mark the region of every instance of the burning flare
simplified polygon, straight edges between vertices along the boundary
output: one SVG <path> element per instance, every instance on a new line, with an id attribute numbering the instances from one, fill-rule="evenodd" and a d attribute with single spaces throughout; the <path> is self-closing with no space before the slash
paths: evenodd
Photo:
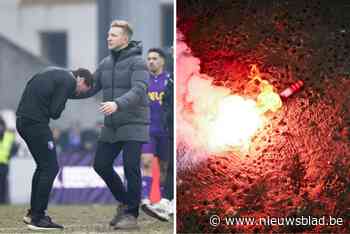
<path id="1" fill-rule="evenodd" d="M 261 87 L 261 91 L 257 98 L 257 106 L 261 113 L 264 113 L 270 110 L 273 112 L 275 112 L 282 107 L 282 102 L 280 96 L 272 89 L 274 89 L 272 85 L 270 85 L 267 81 L 263 80 L 260 87 Z"/>
<path id="2" fill-rule="evenodd" d="M 250 76 L 251 80 L 249 82 L 253 84 L 259 83 L 258 91 L 260 90 L 255 101 L 251 99 L 244 99 L 243 97 L 235 95 L 231 95 L 224 98 L 219 101 L 216 113 L 214 119 L 209 123 L 208 138 L 209 151 L 216 152 L 225 151 L 237 147 L 245 149 L 249 147 L 250 139 L 263 124 L 263 114 L 268 111 L 276 112 L 283 105 L 280 97 L 274 90 L 274 88 L 267 80 L 262 80 L 259 69 L 254 64 L 251 69 Z"/>
<path id="3" fill-rule="evenodd" d="M 278 94 L 274 92 L 273 86 L 263 79 L 257 66 L 253 64 L 249 77 L 249 81 L 247 85 L 251 84 L 254 89 L 245 88 L 245 90 L 249 89 L 250 94 L 245 93 L 241 96 L 233 94 L 231 90 L 226 87 L 213 85 L 213 78 L 201 73 L 200 72 L 200 60 L 193 56 L 190 49 L 183 40 L 183 35 L 179 31 L 177 34 L 177 48 L 176 52 L 177 64 L 177 106 L 176 110 L 177 126 L 177 142 L 189 146 L 190 150 L 191 161 L 203 160 L 203 155 L 209 155 L 204 152 L 215 153 L 219 153 L 231 150 L 244 151 L 249 147 L 251 139 L 259 128 L 263 127 L 264 121 L 264 113 L 270 110 L 275 112 L 280 108 L 282 104 Z"/>
<path id="4" fill-rule="evenodd" d="M 236 147 L 242 147 L 247 148 L 250 139 L 262 125 L 262 119 L 256 106 L 255 100 L 245 100 L 242 96 L 233 95 L 222 99 L 219 103 L 218 109 L 215 120 L 210 123 L 209 130 L 209 149 L 214 152 L 223 151 Z"/>

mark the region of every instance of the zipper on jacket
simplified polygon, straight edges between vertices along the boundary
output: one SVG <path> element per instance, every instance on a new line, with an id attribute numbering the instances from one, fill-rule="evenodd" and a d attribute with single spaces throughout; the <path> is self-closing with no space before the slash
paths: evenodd
<path id="1" fill-rule="evenodd" d="M 115 67 L 117 62 L 115 59 L 115 61 L 113 60 L 112 75 L 112 100 L 110 101 L 114 101 L 114 83 Z M 112 127 L 113 125 L 113 118 L 112 120 L 113 112 L 111 115 L 106 118 L 109 118 L 110 124 Z"/>

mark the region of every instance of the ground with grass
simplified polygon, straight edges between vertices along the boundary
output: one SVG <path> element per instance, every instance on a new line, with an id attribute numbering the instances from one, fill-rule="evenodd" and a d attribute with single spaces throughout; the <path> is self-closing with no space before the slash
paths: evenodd
<path id="1" fill-rule="evenodd" d="M 115 210 L 114 206 L 108 205 L 59 205 L 54 206 L 50 206 L 48 212 L 54 221 L 65 226 L 65 230 L 56 233 L 138 233 L 173 233 L 173 222 L 162 222 L 148 216 L 141 211 L 139 219 L 139 230 L 117 231 L 109 227 L 108 223 L 112 217 Z M 26 225 L 22 222 L 22 218 L 26 211 L 27 207 L 23 205 L 8 205 L 4 206 L 0 206 L 0 233 L 35 233 L 27 229 Z"/>

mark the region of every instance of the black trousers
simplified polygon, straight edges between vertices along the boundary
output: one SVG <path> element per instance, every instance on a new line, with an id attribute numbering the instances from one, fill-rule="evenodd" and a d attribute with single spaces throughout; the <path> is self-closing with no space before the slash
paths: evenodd
<path id="1" fill-rule="evenodd" d="M 142 142 L 134 141 L 130 141 L 111 143 L 103 142 L 99 141 L 97 147 L 94 165 L 95 170 L 105 182 L 115 198 L 117 200 L 122 203 L 127 205 L 126 213 L 132 214 L 133 216 L 138 217 L 139 213 L 139 206 L 141 197 L 142 182 L 140 164 Z M 124 171 L 127 183 L 127 189 L 123 184 L 121 179 L 118 174 L 114 171 L 113 166 L 114 161 L 121 151 L 123 149 L 123 163 Z"/>
<path id="2" fill-rule="evenodd" d="M 51 130 L 47 124 L 39 123 L 23 118 L 18 118 L 16 124 L 17 130 L 26 143 L 33 157 L 37 167 L 34 173 L 32 180 L 31 203 L 31 209 L 34 220 L 40 218 L 44 215 L 48 205 L 49 197 L 54 180 L 59 170 L 56 151 Z"/>
<path id="3" fill-rule="evenodd" d="M 0 204 L 4 204 L 7 203 L 8 193 L 8 164 L 0 164 Z"/>
<path id="4" fill-rule="evenodd" d="M 174 195 L 173 196 L 174 180 L 173 182 L 174 176 L 174 151 L 173 153 L 174 146 L 174 142 L 172 138 L 171 137 L 169 144 L 170 144 L 169 151 L 169 156 L 167 172 L 165 183 L 165 193 L 164 195 L 166 199 L 171 200 L 173 199 Z"/>

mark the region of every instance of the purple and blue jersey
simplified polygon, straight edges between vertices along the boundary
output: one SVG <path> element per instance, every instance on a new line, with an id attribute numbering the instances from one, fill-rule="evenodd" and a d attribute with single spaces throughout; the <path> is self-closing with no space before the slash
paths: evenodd
<path id="1" fill-rule="evenodd" d="M 150 129 L 150 135 L 157 135 L 155 136 L 163 135 L 167 135 L 167 133 L 164 128 L 163 119 L 163 113 L 162 102 L 167 83 L 170 77 L 170 73 L 164 72 L 157 76 L 152 74 L 150 74 L 148 93 L 148 94 L 150 101 L 151 122 Z"/>

